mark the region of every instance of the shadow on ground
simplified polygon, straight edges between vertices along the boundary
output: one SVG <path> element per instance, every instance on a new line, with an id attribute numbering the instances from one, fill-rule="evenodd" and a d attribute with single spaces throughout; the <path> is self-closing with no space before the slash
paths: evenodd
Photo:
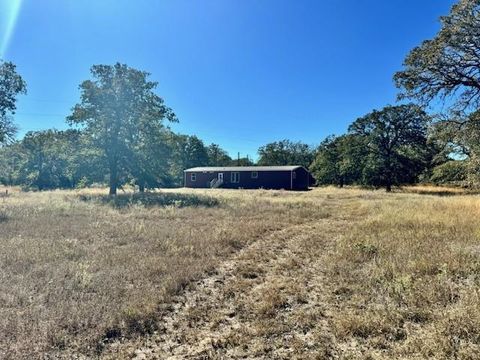
<path id="1" fill-rule="evenodd" d="M 431 190 L 411 189 L 405 188 L 398 191 L 400 193 L 406 193 L 422 195 L 428 195 L 446 197 L 458 196 L 473 195 L 480 195 L 480 190 L 459 189 L 451 190 L 447 189 Z"/>
<path id="2" fill-rule="evenodd" d="M 219 205 L 219 201 L 212 197 L 191 194 L 169 193 L 163 193 L 146 193 L 124 194 L 119 194 L 115 196 L 105 195 L 79 195 L 79 199 L 86 202 L 91 201 L 102 203 L 117 208 L 123 208 L 131 206 L 160 207 L 170 206 L 183 207 L 215 207 Z"/>

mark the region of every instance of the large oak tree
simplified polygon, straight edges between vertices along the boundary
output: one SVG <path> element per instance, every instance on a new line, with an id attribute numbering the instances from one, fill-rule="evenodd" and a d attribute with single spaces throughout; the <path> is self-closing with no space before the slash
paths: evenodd
<path id="1" fill-rule="evenodd" d="M 394 77 L 396 84 L 402 91 L 400 98 L 410 98 L 418 100 L 425 104 L 437 99 L 449 99 L 457 110 L 478 109 L 480 104 L 480 0 L 461 0 L 452 7 L 450 14 L 441 18 L 441 29 L 433 39 L 425 41 L 409 53 L 404 62 L 404 69 L 396 73 Z"/>
<path id="2" fill-rule="evenodd" d="M 171 109 L 165 105 L 164 100 L 154 92 L 158 83 L 148 80 L 149 73 L 131 68 L 126 65 L 118 63 L 114 65 L 94 65 L 91 69 L 92 79 L 84 81 L 80 86 L 81 92 L 81 101 L 73 109 L 73 113 L 66 119 L 69 123 L 82 125 L 91 136 L 98 147 L 103 150 L 109 169 L 109 194 L 115 195 L 121 176 L 127 177 L 136 173 L 135 159 L 139 158 L 136 153 L 139 149 L 145 148 L 149 138 L 161 131 L 163 120 L 174 121 L 178 120 Z M 143 172 L 142 177 L 147 177 Z"/>
<path id="3" fill-rule="evenodd" d="M 391 191 L 393 185 L 405 183 L 412 183 L 425 168 L 428 156 L 427 129 L 431 118 L 419 107 L 412 104 L 394 106 L 388 106 L 379 111 L 376 110 L 356 120 L 349 128 L 349 134 L 363 137 L 368 150 L 368 155 L 365 160 L 364 177 L 365 183 L 374 185 L 385 186 L 387 192 Z"/>

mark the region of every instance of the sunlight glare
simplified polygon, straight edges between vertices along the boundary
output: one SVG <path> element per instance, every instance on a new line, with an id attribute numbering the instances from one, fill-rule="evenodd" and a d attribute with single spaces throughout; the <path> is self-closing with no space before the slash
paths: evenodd
<path id="1" fill-rule="evenodd" d="M 13 34 L 22 3 L 23 0 L 0 0 L 0 59 L 4 56 L 6 52 Z"/>

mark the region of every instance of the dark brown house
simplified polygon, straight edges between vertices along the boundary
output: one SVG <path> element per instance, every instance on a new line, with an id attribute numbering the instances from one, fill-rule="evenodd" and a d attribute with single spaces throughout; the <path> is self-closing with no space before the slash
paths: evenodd
<path id="1" fill-rule="evenodd" d="M 270 189 L 303 190 L 307 190 L 310 185 L 313 185 L 312 178 L 308 170 L 301 166 L 248 166 L 240 167 L 199 167 L 188 169 L 184 171 L 184 186 L 190 188 L 234 188 L 255 189 L 259 188 Z"/>

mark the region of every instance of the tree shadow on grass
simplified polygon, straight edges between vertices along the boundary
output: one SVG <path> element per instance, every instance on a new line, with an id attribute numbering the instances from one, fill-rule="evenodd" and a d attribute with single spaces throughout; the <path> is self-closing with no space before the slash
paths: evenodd
<path id="1" fill-rule="evenodd" d="M 405 189 L 403 188 L 398 192 L 403 193 L 408 193 L 420 195 L 428 195 L 444 197 L 462 196 L 469 195 L 480 195 L 480 190 L 467 189 L 463 189 L 459 190 L 455 189 L 450 190 L 448 189 L 430 190 L 414 189 Z"/>
<path id="2" fill-rule="evenodd" d="M 123 194 L 119 194 L 115 196 L 103 195 L 79 195 L 79 199 L 83 201 L 94 201 L 111 206 L 115 208 L 123 208 L 133 206 L 158 207 L 174 206 L 177 207 L 215 207 L 219 205 L 219 201 L 212 197 L 191 194 L 167 193 L 157 192 L 159 193 L 145 193 Z"/>

